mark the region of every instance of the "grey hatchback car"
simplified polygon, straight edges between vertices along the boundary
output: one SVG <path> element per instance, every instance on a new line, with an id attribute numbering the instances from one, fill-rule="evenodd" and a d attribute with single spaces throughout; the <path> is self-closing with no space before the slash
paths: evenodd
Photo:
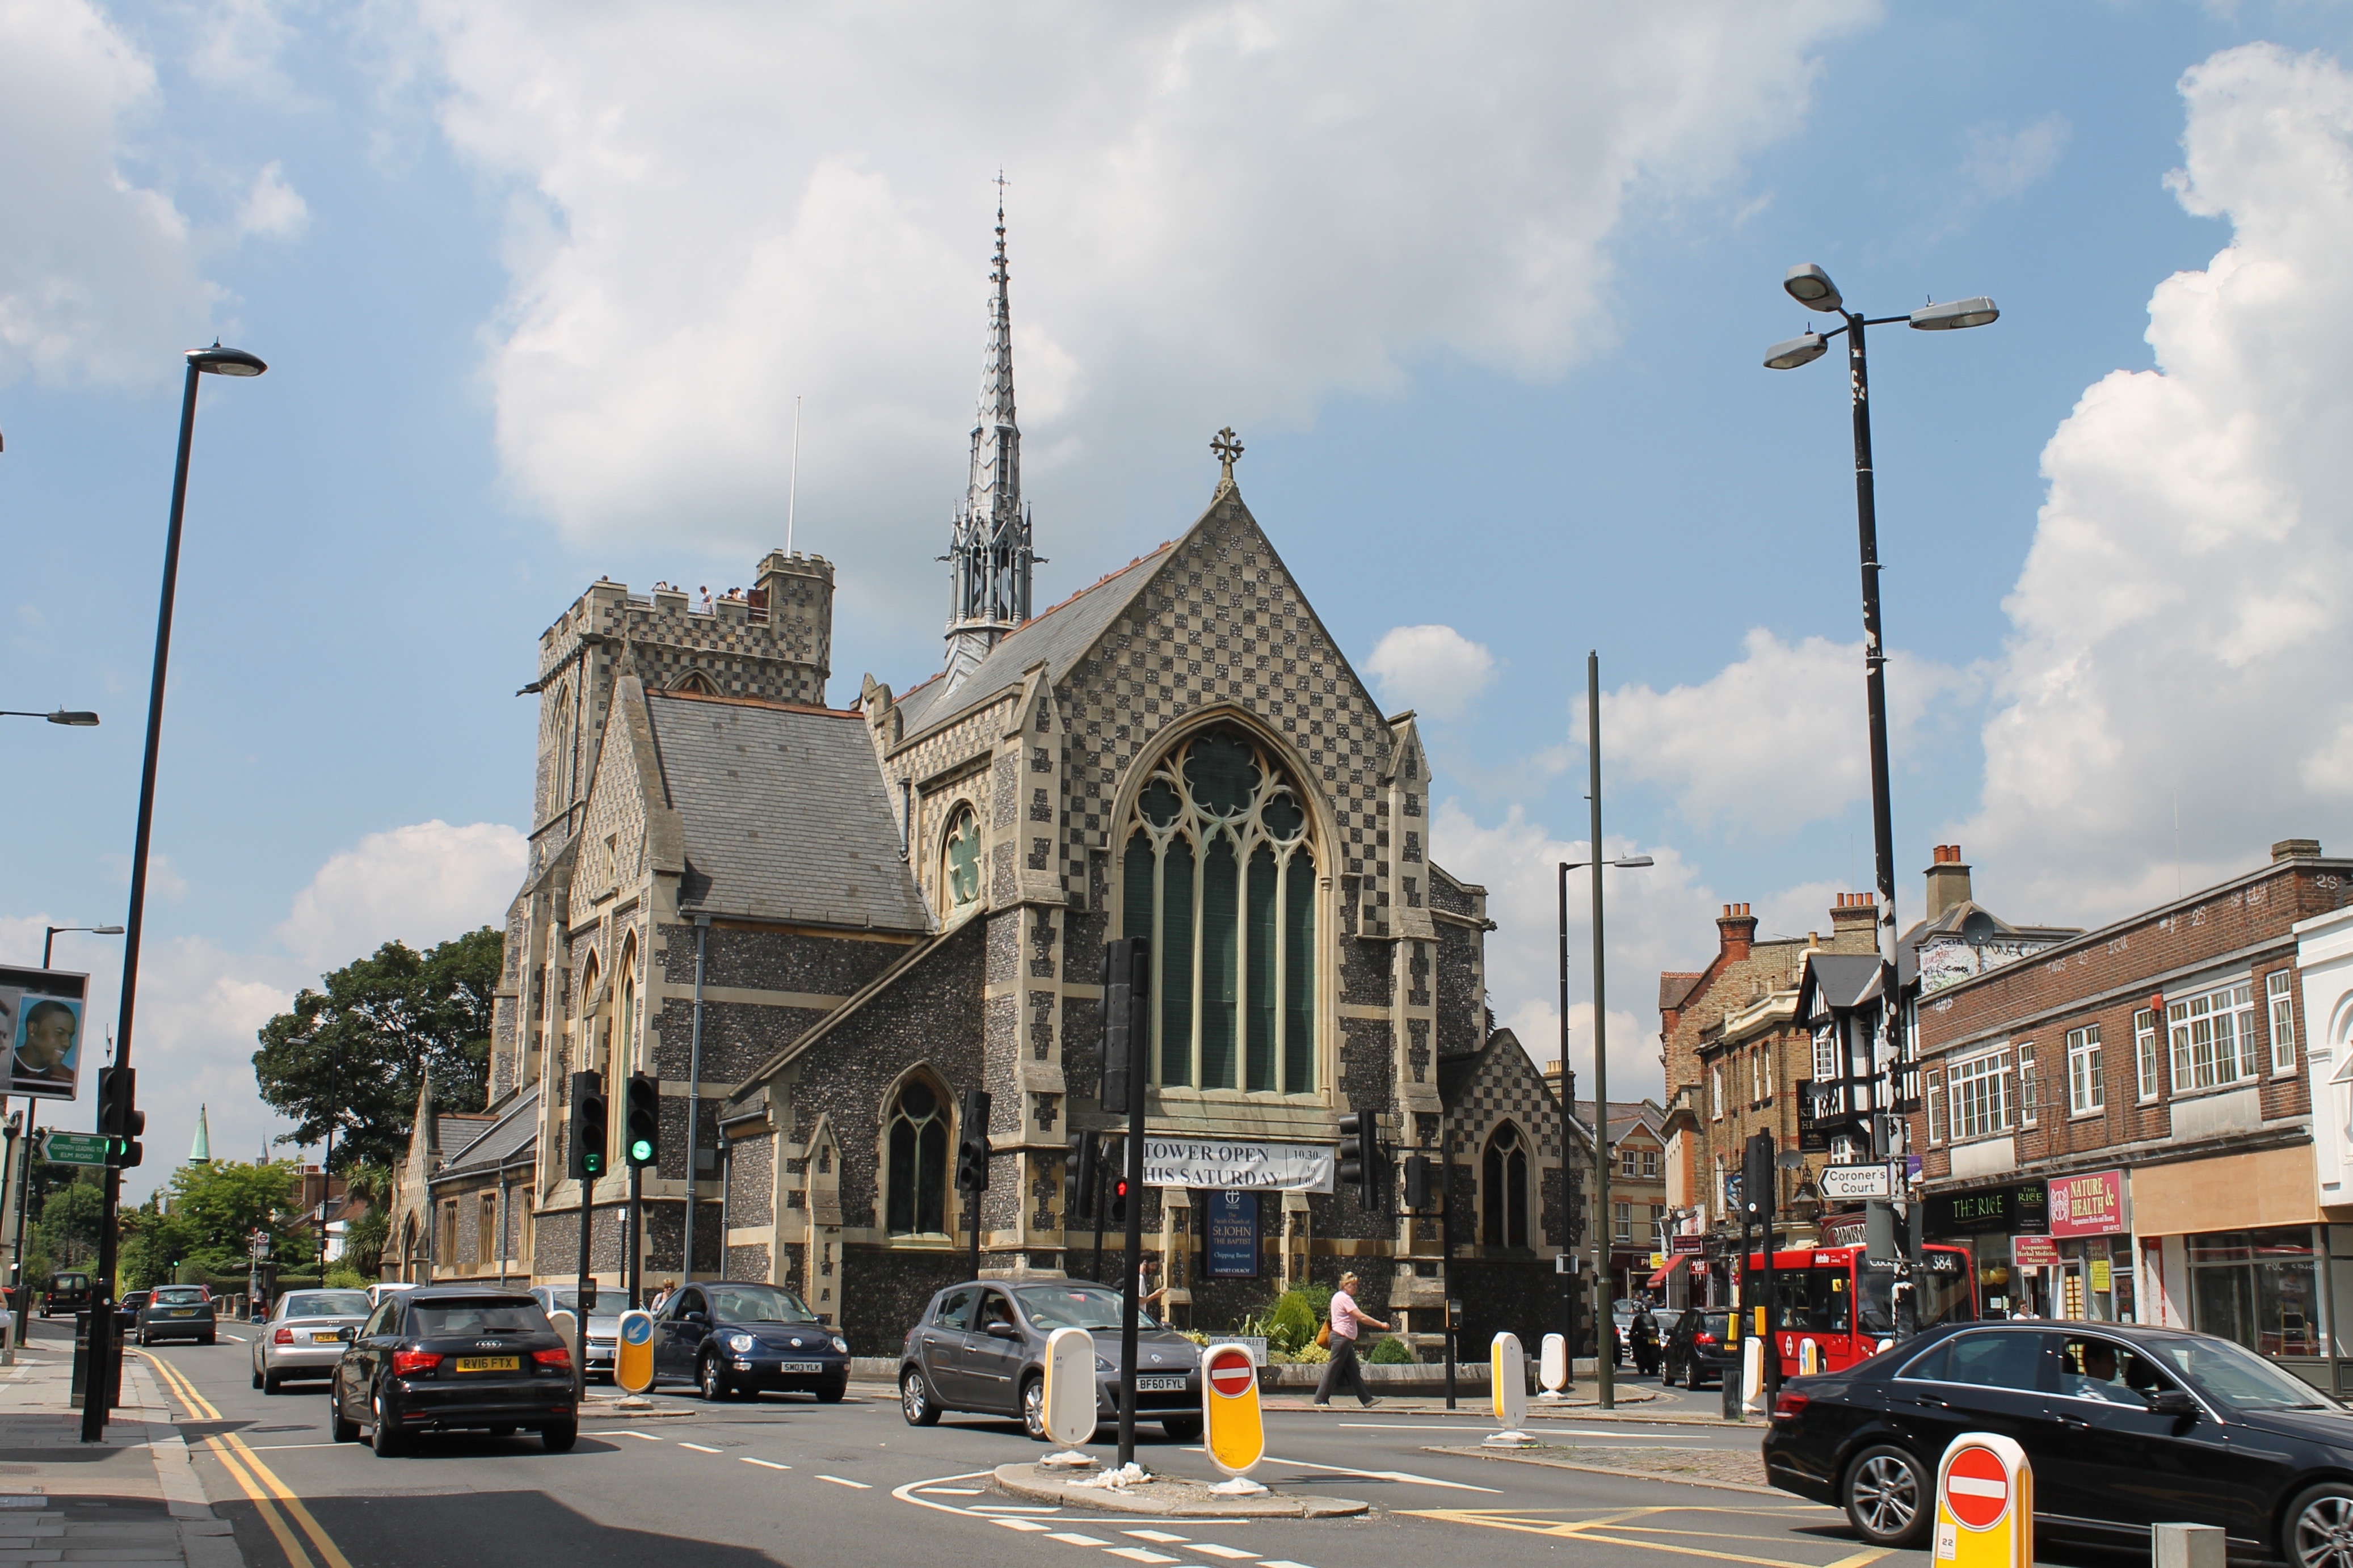
<path id="1" fill-rule="evenodd" d="M 206 1288 L 200 1285 L 164 1285 L 154 1288 L 146 1303 L 140 1308 L 135 1321 L 136 1342 L 145 1347 L 167 1339 L 187 1339 L 206 1346 L 216 1342 L 216 1319 L 215 1305 Z"/>
<path id="2" fill-rule="evenodd" d="M 1020 1417 L 1032 1438 L 1046 1440 L 1042 1405 L 1043 1356 L 1049 1335 L 1063 1326 L 1086 1329 L 1094 1340 L 1098 1419 L 1117 1420 L 1121 1349 L 1121 1296 L 1114 1290 L 1080 1280 L 1024 1284 L 974 1281 L 938 1291 L 904 1339 L 899 1377 L 902 1414 L 909 1425 L 931 1426 L 947 1410 Z M 1193 1342 L 1140 1311 L 1136 1384 L 1138 1417 L 1158 1423 L 1172 1440 L 1196 1440 L 1202 1430 L 1199 1350 Z"/>

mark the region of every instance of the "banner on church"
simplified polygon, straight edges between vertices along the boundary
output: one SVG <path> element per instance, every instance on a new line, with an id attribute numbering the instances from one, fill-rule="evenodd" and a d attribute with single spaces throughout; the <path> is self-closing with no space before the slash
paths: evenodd
<path id="1" fill-rule="evenodd" d="M 1330 1193 L 1335 1190 L 1335 1152 L 1327 1146 L 1147 1137 L 1145 1142 L 1144 1179 L 1146 1186 L 1219 1190 L 1267 1190 Z"/>

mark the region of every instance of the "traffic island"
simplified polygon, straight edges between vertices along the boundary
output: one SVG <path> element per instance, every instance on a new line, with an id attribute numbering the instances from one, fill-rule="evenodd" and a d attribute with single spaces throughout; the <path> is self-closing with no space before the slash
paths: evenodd
<path id="1" fill-rule="evenodd" d="M 696 1413 L 694 1408 L 665 1404 L 640 1396 L 618 1396 L 590 1394 L 583 1399 L 579 1412 L 581 1420 L 634 1421 L 687 1417 Z"/>
<path id="2" fill-rule="evenodd" d="M 1207 1481 L 1167 1476 L 1153 1476 L 1129 1486 L 1085 1485 L 1091 1476 L 1045 1468 L 1035 1463 L 1000 1465 L 993 1473 L 996 1486 L 1017 1499 L 1070 1508 L 1166 1518 L 1280 1519 L 1355 1517 L 1369 1512 L 1370 1504 L 1357 1500 L 1271 1491 L 1257 1497 L 1218 1496 Z"/>

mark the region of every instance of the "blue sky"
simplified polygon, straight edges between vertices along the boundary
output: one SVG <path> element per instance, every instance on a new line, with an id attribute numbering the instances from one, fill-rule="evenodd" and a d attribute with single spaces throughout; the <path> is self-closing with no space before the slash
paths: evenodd
<path id="1" fill-rule="evenodd" d="M 2274 837 L 2346 837 L 2353 756 L 2332 681 L 2348 540 L 2327 420 L 2343 405 L 2347 287 L 2323 261 L 2353 226 L 2318 173 L 2345 156 L 2344 7 L 2147 5 L 1497 9 L 1440 33 L 1402 14 L 1170 6 L 1138 17 L 1047 7 L 974 39 L 913 8 L 565 7 L 45 2 L 0 13 L 0 133 L 51 155 L 0 169 L 0 707 L 97 707 L 95 732 L 8 721 L 0 961 L 36 961 L 42 923 L 121 918 L 182 350 L 216 333 L 272 362 L 260 381 L 205 386 L 175 642 L 139 1052 L 158 1153 L 176 1158 L 205 1100 L 219 1152 L 252 1150 L 274 1125 L 250 1096 L 251 1029 L 304 981 L 393 935 L 426 942 L 500 915 L 528 806 L 533 639 L 592 576 L 735 584 L 782 532 L 792 397 L 807 400 L 797 543 L 840 563 L 833 700 L 868 670 L 903 688 L 937 666 L 941 534 L 959 486 L 980 345 L 993 174 L 1008 174 L 1017 363 L 1048 603 L 1186 526 L 1209 495 L 1215 428 L 1241 429 L 1243 492 L 1335 633 L 1393 704 L 1422 710 L 1451 801 L 1435 852 L 1495 892 L 1497 1012 L 1547 1042 L 1549 860 L 1583 838 L 1582 656 L 1602 653 L 1610 834 L 1661 858 L 1613 890 L 1612 1056 L 1620 1083 L 1656 1089 L 1645 1008 L 1657 970 L 1704 963 L 1718 901 L 1752 900 L 1774 930 L 1822 926 L 1831 892 L 1870 885 L 1847 406 L 1837 361 L 1768 374 L 1761 350 L 1807 323 L 1777 286 L 1791 262 L 1817 260 L 1874 314 L 1983 291 L 2005 315 L 1981 332 L 1873 336 L 1882 536 L 1897 704 L 1899 897 L 1915 905 L 1930 844 L 1962 841 L 1986 900 L 2016 920 L 2094 921 L 2252 863 Z M 111 998 L 111 940 L 59 939 Z M 2179 273 L 2175 335 L 2152 346 L 2151 301 Z M 2239 237 L 2228 287 L 2195 281 Z"/>

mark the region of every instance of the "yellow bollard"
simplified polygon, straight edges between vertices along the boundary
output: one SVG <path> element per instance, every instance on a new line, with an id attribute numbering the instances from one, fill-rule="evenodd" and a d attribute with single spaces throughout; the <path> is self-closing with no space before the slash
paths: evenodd
<path id="1" fill-rule="evenodd" d="M 2022 1447 L 2012 1439 L 1997 1434 L 1965 1433 L 1951 1442 L 1938 1467 L 1933 1552 L 1935 1561 L 1962 1568 L 2033 1568 L 2033 1501 L 2031 1467 Z"/>

